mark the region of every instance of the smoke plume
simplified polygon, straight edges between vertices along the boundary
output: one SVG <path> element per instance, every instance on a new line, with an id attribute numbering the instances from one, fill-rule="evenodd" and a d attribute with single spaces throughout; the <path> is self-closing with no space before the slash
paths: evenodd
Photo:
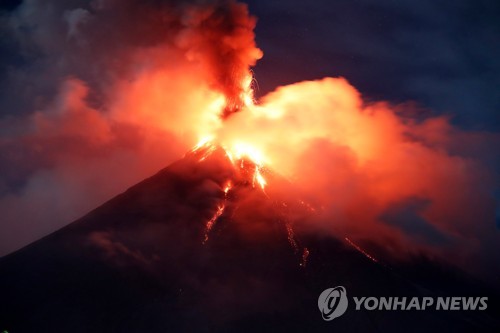
<path id="1" fill-rule="evenodd" d="M 266 164 L 289 178 L 303 198 L 319 211 L 317 218 L 307 221 L 306 225 L 298 225 L 298 229 L 352 239 L 376 252 L 398 258 L 406 258 L 424 253 L 430 257 L 449 261 L 474 271 L 492 272 L 493 262 L 498 259 L 490 251 L 497 246 L 498 230 L 495 225 L 495 199 L 493 195 L 499 177 L 480 153 L 487 141 L 499 143 L 500 136 L 493 134 L 464 132 L 450 125 L 447 117 L 429 117 L 422 121 L 404 115 L 412 112 L 411 106 L 397 107 L 384 102 L 365 103 L 357 90 L 343 78 L 326 78 L 321 80 L 302 82 L 279 88 L 262 99 L 260 105 L 250 110 L 236 114 L 227 120 L 217 136 L 226 146 L 239 141 L 251 144 L 267 158 Z M 466 141 L 468 147 L 460 147 Z"/>
<path id="2" fill-rule="evenodd" d="M 248 14 L 246 5 L 230 1 L 123 1 L 103 0 L 89 1 L 30 0 L 22 3 L 15 11 L 1 14 L 0 30 L 16 59 L 3 65 L 0 80 L 2 108 L 0 123 L 0 208 L 2 214 L 0 254 L 5 254 L 56 229 L 180 157 L 197 142 L 202 132 L 219 124 L 223 104 L 235 106 L 241 104 L 242 77 L 250 76 L 249 68 L 262 54 L 255 46 L 253 29 L 256 20 Z"/>

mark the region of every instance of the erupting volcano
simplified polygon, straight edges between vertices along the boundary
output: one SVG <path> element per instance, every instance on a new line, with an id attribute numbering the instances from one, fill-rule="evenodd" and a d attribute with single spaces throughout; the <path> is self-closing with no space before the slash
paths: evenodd
<path id="1" fill-rule="evenodd" d="M 55 184 L 81 172 L 84 180 L 74 185 L 86 194 L 115 189 L 168 161 L 170 165 L 65 227 L 0 259 L 0 329 L 9 332 L 56 332 L 333 331 L 424 331 L 430 328 L 459 332 L 475 330 L 496 332 L 499 328 L 497 283 L 500 270 L 492 253 L 499 249 L 494 224 L 495 200 L 490 196 L 498 176 L 478 157 L 476 148 L 487 142 L 481 133 L 463 131 L 451 125 L 447 117 L 413 116 L 411 106 L 367 101 L 345 78 L 326 78 L 287 85 L 257 99 L 253 67 L 264 54 L 255 44 L 253 29 L 256 23 L 245 5 L 233 1 L 163 2 L 157 12 L 153 4 L 132 1 L 110 17 L 114 2 L 96 1 L 89 10 L 64 11 L 69 26 L 68 41 L 75 39 L 78 48 L 105 44 L 99 32 L 116 23 L 127 22 L 135 9 L 143 16 L 141 28 L 117 37 L 116 46 L 99 63 L 106 67 L 98 91 L 79 77 L 66 77 L 48 112 L 34 112 L 28 129 L 16 142 L 0 141 L 12 151 L 29 151 L 12 157 L 19 162 L 43 156 L 45 177 Z M 348 311 L 331 326 L 318 311 L 318 296 L 327 288 L 343 285 L 350 295 L 418 297 L 457 296 L 490 296 L 486 311 L 427 311 Z M 133 40 L 133 47 L 123 46 L 120 38 Z M 37 186 L 25 198 L 37 197 Z M 23 216 L 13 208 L 8 217 Z"/>

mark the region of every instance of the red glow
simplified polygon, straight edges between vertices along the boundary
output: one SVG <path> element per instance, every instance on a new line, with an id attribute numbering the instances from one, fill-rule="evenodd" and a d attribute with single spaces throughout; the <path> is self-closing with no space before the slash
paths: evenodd
<path id="1" fill-rule="evenodd" d="M 356 244 L 353 242 L 347 237 L 343 238 L 346 240 L 349 245 L 350 245 L 367 258 L 374 262 L 378 262 L 378 260 L 376 258 L 369 254 Z"/>
<path id="2" fill-rule="evenodd" d="M 219 205 L 216 211 L 210 220 L 206 223 L 206 227 L 204 240 L 203 243 L 207 242 L 209 238 L 209 234 L 212 229 L 217 221 L 218 218 L 223 214 L 225 209 L 225 205 Z"/>

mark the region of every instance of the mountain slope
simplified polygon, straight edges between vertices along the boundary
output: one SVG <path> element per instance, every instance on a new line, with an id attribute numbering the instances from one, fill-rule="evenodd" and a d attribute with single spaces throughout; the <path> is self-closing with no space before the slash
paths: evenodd
<path id="1" fill-rule="evenodd" d="M 313 212 L 297 198 L 291 189 L 284 191 L 286 181 L 268 170 L 262 170 L 269 184 L 263 191 L 255 182 L 256 165 L 243 159 L 234 165 L 219 148 L 194 152 L 101 206 L 68 226 L 0 260 L 0 328 L 13 332 L 160 332 L 183 331 L 392 331 L 453 330 L 459 332 L 476 330 L 493 332 L 499 328 L 494 305 L 486 312 L 386 311 L 354 311 L 352 303 L 346 314 L 332 322 L 323 322 L 317 307 L 317 298 L 324 289 L 338 285 L 345 286 L 350 296 L 410 296 L 443 295 L 447 296 L 490 295 L 491 291 L 441 267 L 435 268 L 426 261 L 410 264 L 408 269 L 390 267 L 373 261 L 345 242 L 312 235 L 295 235 L 292 227 L 295 220 L 305 219 Z M 440 282 L 433 286 L 409 279 L 406 273 L 417 268 L 425 278 L 438 278 Z"/>

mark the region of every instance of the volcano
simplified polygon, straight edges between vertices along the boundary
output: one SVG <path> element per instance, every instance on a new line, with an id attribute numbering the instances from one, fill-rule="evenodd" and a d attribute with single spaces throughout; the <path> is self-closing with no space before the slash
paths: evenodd
<path id="1" fill-rule="evenodd" d="M 410 332 L 435 331 L 469 332 L 473 330 L 499 332 L 497 293 L 464 273 L 422 258 L 401 264 L 382 262 L 346 238 L 327 238 L 304 232 L 297 226 L 316 214 L 316 209 L 302 200 L 288 180 L 248 159 L 231 156 L 223 148 L 210 144 L 197 147 L 183 158 L 138 184 L 66 227 L 0 260 L 0 329 L 9 332 L 107 332 L 264 331 L 406 331 Z M 487 311 L 354 311 L 353 307 L 333 322 L 323 321 L 317 306 L 318 297 L 324 289 L 343 285 L 351 296 L 490 296 Z"/>

